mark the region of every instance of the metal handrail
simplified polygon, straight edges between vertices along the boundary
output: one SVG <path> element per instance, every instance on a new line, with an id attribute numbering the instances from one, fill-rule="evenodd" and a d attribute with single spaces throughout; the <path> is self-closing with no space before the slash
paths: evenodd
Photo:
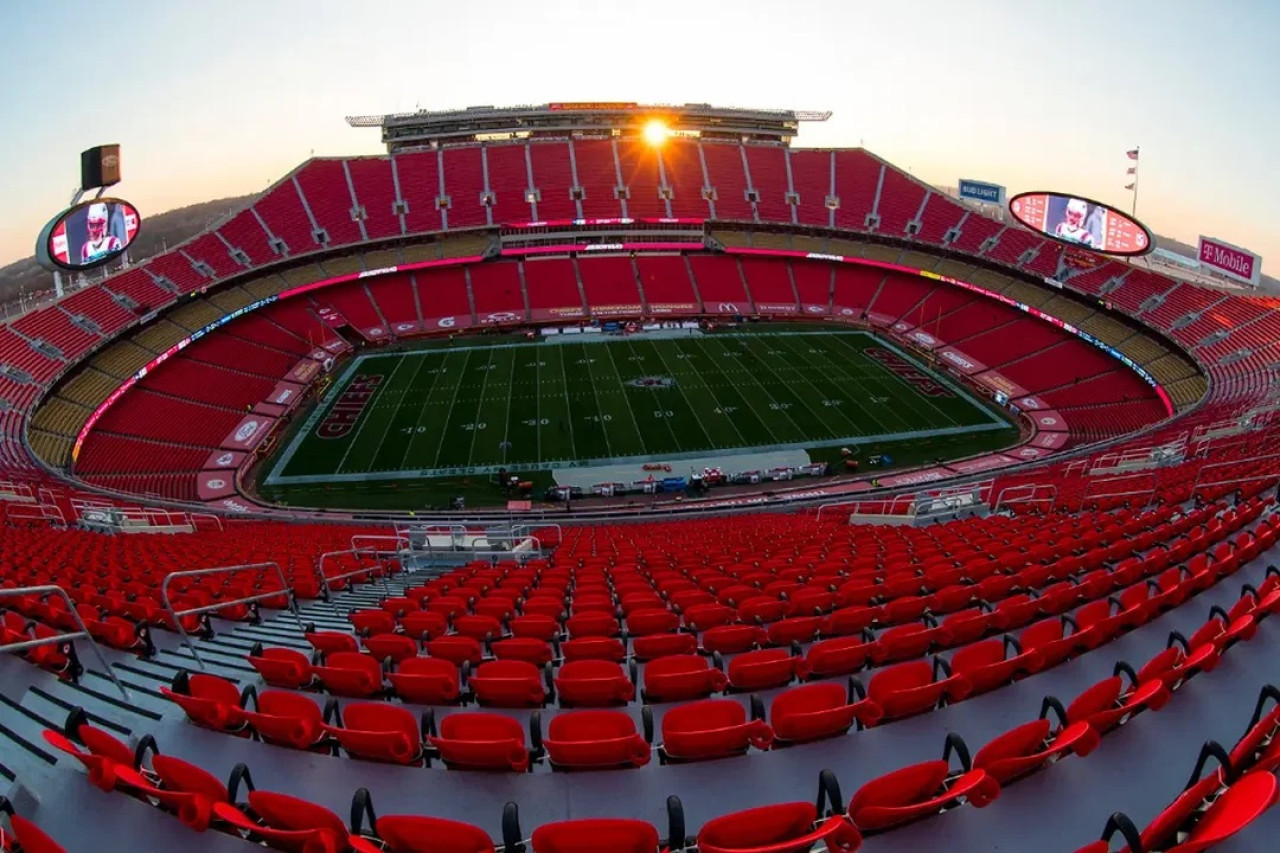
<path id="1" fill-rule="evenodd" d="M 182 623 L 182 617 L 213 612 L 227 607 L 266 600 L 284 594 L 289 602 L 288 609 L 293 613 L 301 633 L 303 626 L 293 591 L 278 563 L 271 561 L 260 563 L 192 570 L 169 573 L 164 577 L 161 587 L 161 600 L 172 619 L 184 645 L 190 650 L 194 659 L 202 670 L 206 668 Z M 259 570 L 273 567 L 282 584 L 281 590 L 257 594 L 234 600 L 221 602 L 176 612 L 169 596 L 169 585 L 175 578 L 205 576 L 216 574 L 231 574 L 242 571 Z"/>
<path id="2" fill-rule="evenodd" d="M 561 524 L 552 522 L 539 524 L 524 523 L 512 526 L 511 531 L 514 536 L 517 531 L 527 531 L 527 535 L 531 538 L 538 539 L 534 533 L 535 529 L 546 528 L 554 529 L 557 535 L 557 541 L 563 541 L 563 528 Z"/>
<path id="3" fill-rule="evenodd" d="M 225 531 L 225 527 L 221 518 L 215 514 L 196 512 L 192 512 L 187 514 L 191 520 L 192 526 L 195 527 L 195 523 L 197 519 L 205 519 L 213 521 L 216 525 L 218 530 L 221 532 Z"/>
<path id="4" fill-rule="evenodd" d="M 60 508 L 54 504 L 14 502 L 8 505 L 7 517 L 12 520 L 29 520 L 51 522 L 66 527 L 66 519 Z"/>
<path id="5" fill-rule="evenodd" d="M 1200 488 L 1220 485 L 1229 485 L 1239 482 L 1253 482 L 1270 479 L 1280 479 L 1280 454 L 1267 454 L 1263 455 L 1214 463 L 1202 466 L 1198 472 L 1192 488 L 1193 496 Z M 1209 482 L 1203 482 L 1202 478 L 1207 471 L 1265 461 L 1271 461 L 1276 469 L 1274 473 L 1266 473 L 1228 480 Z"/>
<path id="6" fill-rule="evenodd" d="M 1030 483 L 1004 487 L 997 495 L 992 508 L 992 512 L 999 512 L 1002 506 L 1011 506 L 1016 503 L 1043 503 L 1048 502 L 1049 506 L 1047 512 L 1052 513 L 1056 505 L 1058 497 L 1058 487 L 1054 484 L 1039 484 Z M 1049 490 L 1049 496 L 1039 498 L 1035 496 L 1043 490 Z M 1020 491 L 1026 491 L 1026 497 L 1021 497 L 1016 494 Z M 1014 495 L 1006 500 L 1005 494 L 1013 491 Z"/>
<path id="7" fill-rule="evenodd" d="M 81 639 L 87 639 L 99 664 L 108 678 L 112 681 L 125 700 L 131 700 L 130 695 L 106 660 L 99 645 L 89 632 L 73 601 L 62 587 L 55 585 L 40 585 L 40 586 L 0 589 L 0 598 L 4 598 L 28 595 L 42 595 L 56 594 L 67 604 L 67 611 L 75 620 L 78 631 L 0 645 L 0 653 L 23 651 L 27 649 Z"/>
<path id="8" fill-rule="evenodd" d="M 354 548 L 345 550 L 322 553 L 317 560 L 317 569 L 324 599 L 332 604 L 332 589 L 330 583 L 344 580 L 369 574 L 376 570 L 368 567 L 361 568 L 331 576 L 324 571 L 324 564 L 329 558 L 347 555 L 361 555 L 398 554 L 403 552 L 395 551 L 378 550 L 367 548 Z M 384 591 L 389 596 L 391 592 L 385 573 L 381 578 Z"/>

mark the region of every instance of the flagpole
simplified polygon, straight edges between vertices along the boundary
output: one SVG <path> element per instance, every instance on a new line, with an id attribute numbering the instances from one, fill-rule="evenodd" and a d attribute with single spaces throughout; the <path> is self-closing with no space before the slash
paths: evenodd
<path id="1" fill-rule="evenodd" d="M 1131 204 L 1131 214 L 1136 220 L 1136 209 L 1138 193 L 1140 166 L 1140 160 L 1135 156 L 1134 161 L 1133 185 Z M 1140 148 L 1136 146 L 1133 150 L 1140 153 Z"/>

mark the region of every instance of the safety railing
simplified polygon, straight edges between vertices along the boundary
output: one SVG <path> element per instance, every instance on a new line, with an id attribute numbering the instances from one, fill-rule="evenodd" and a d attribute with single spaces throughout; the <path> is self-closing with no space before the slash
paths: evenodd
<path id="1" fill-rule="evenodd" d="M 188 514 L 193 528 L 198 527 L 198 522 L 202 520 L 212 522 L 219 532 L 225 531 L 225 529 L 222 519 L 216 515 L 208 513 L 193 512 Z"/>
<path id="2" fill-rule="evenodd" d="M 14 521 L 36 521 L 54 523 L 66 527 L 66 520 L 61 508 L 54 504 L 38 503 L 34 504 L 26 503 L 12 503 L 7 505 L 7 519 Z"/>
<path id="3" fill-rule="evenodd" d="M 391 591 L 385 573 L 376 568 L 366 566 L 331 575 L 326 569 L 326 564 L 337 558 L 344 556 L 371 556 L 378 557 L 390 555 L 401 557 L 410 550 L 408 540 L 397 536 L 364 535 L 352 536 L 352 548 L 344 550 L 323 553 L 317 560 L 317 573 L 324 600 L 332 602 L 333 584 L 338 582 L 368 575 L 375 571 L 379 573 L 384 591 L 390 596 Z M 372 547 L 375 541 L 389 542 L 397 547 L 392 549 Z"/>
<path id="4" fill-rule="evenodd" d="M 847 511 L 852 515 L 896 515 L 905 516 L 909 514 L 912 506 L 918 497 L 917 492 L 881 498 L 858 498 L 819 505 L 815 521 L 821 522 L 824 511 L 842 509 Z"/>
<path id="5" fill-rule="evenodd" d="M 125 700 L 130 700 L 130 694 L 106 660 L 99 645 L 89 632 L 73 601 L 62 587 L 55 585 L 43 585 L 17 588 L 0 589 L 0 598 L 6 598 L 30 595 L 42 596 L 49 595 L 57 595 L 66 603 L 68 613 L 75 621 L 77 631 L 0 645 L 0 653 L 19 652 L 33 648 L 70 642 L 82 639 L 87 640 L 104 675 L 110 679 Z"/>
<path id="6" fill-rule="evenodd" d="M 1274 481 L 1280 482 L 1280 454 L 1267 454 L 1205 465 L 1198 471 L 1191 492 L 1194 497 L 1203 489 L 1252 483 Z M 1207 471 L 1211 477 L 1216 476 L 1216 472 L 1231 468 L 1262 465 L 1263 470 L 1259 472 L 1247 472 L 1239 476 L 1205 480 Z"/>
<path id="7" fill-rule="evenodd" d="M 1093 480 L 1088 483 L 1081 498 L 1081 507 L 1091 501 L 1098 502 L 1108 499 L 1133 499 L 1146 496 L 1145 506 L 1150 506 L 1155 500 L 1159 482 L 1158 474 L 1154 471 L 1143 471 L 1125 475 L 1121 475 Z"/>
<path id="8" fill-rule="evenodd" d="M 268 562 L 174 572 L 164 576 L 161 587 L 161 600 L 184 644 L 190 651 L 194 659 L 202 670 L 205 666 L 183 623 L 185 616 L 202 615 L 238 605 L 255 603 L 285 595 L 288 601 L 288 608 L 297 622 L 300 634 L 304 628 L 292 590 L 279 564 L 273 561 Z M 176 579 L 208 576 L 250 571 L 259 571 L 273 568 L 282 585 L 280 589 L 179 611 L 175 610 L 169 591 L 170 584 Z"/>
<path id="9" fill-rule="evenodd" d="M 1052 513 L 1058 500 L 1058 487 L 1053 484 L 1022 484 L 1004 487 L 997 494 L 992 506 L 993 512 L 1000 512 L 1003 507 L 1012 509 L 1015 505 L 1026 504 L 1036 505 L 1047 504 L 1046 513 Z"/>
<path id="10" fill-rule="evenodd" d="M 539 539 L 534 532 L 539 529 L 550 529 L 555 531 L 557 543 L 563 541 L 563 529 L 561 523 L 552 523 L 530 524 L 529 523 L 514 525 L 510 528 L 513 535 L 519 534 L 523 534 L 533 539 Z"/>

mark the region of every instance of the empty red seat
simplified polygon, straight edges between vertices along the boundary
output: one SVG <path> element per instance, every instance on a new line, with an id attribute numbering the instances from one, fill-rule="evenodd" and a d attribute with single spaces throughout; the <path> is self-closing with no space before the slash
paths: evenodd
<path id="1" fill-rule="evenodd" d="M 263 741 L 297 749 L 309 749 L 319 746 L 326 739 L 324 718 L 320 708 L 312 699 L 304 695 L 280 690 L 268 690 L 248 697 L 243 713 L 247 722 Z"/>
<path id="2" fill-rule="evenodd" d="M 356 633 L 367 635 L 373 634 L 390 633 L 394 632 L 396 625 L 396 616 L 382 609 L 372 610 L 353 610 L 347 615 Z"/>
<path id="3" fill-rule="evenodd" d="M 514 660 L 496 660 L 481 664 L 469 680 L 469 685 L 478 703 L 484 705 L 513 708 L 541 706 L 546 700 L 549 677 L 544 680 L 544 670 L 526 661 Z"/>
<path id="4" fill-rule="evenodd" d="M 746 709 L 736 701 L 725 698 L 699 701 L 673 707 L 662 718 L 662 756 L 664 760 L 688 761 L 722 757 L 743 753 L 751 746 L 761 749 L 768 749 L 773 739 L 772 729 L 765 721 L 758 719 L 748 720 Z"/>
<path id="5" fill-rule="evenodd" d="M 791 688 L 777 695 L 770 706 L 769 718 L 775 733 L 775 745 L 780 746 L 817 740 L 844 734 L 855 722 L 867 726 L 876 725 L 884 713 L 874 702 L 865 698 L 865 691 L 860 683 L 851 679 L 847 688 L 834 681 L 811 683 Z"/>
<path id="6" fill-rule="evenodd" d="M 364 638 L 364 646 L 369 655 L 379 662 L 384 662 L 389 660 L 393 663 L 397 663 L 405 659 L 417 656 L 420 650 L 418 641 L 404 634 L 377 634 Z"/>
<path id="7" fill-rule="evenodd" d="M 387 675 L 393 691 L 405 701 L 418 704 L 445 705 L 456 704 L 460 697 L 460 669 L 451 662 L 441 658 L 413 657 L 401 661 L 395 670 Z"/>
<path id="8" fill-rule="evenodd" d="M 727 625 L 736 620 L 737 616 L 736 612 L 733 608 L 717 603 L 707 603 L 690 606 L 681 613 L 682 621 L 686 628 L 695 632 L 700 632 L 719 626 Z"/>
<path id="9" fill-rule="evenodd" d="M 964 675 L 951 674 L 949 668 L 941 658 L 935 658 L 932 662 L 920 660 L 898 664 L 875 672 L 868 683 L 868 697 L 882 709 L 884 719 L 889 720 L 907 716 L 934 708 L 943 700 L 955 701 L 965 698 L 972 689 Z"/>
<path id="10" fill-rule="evenodd" d="M 473 638 L 482 642 L 497 640 L 503 636 L 503 628 L 498 619 L 491 615 L 463 614 L 455 617 L 453 621 L 453 626 L 456 633 L 460 635 Z"/>
<path id="11" fill-rule="evenodd" d="M 221 731 L 232 731 L 245 725 L 245 719 L 240 706 L 240 692 L 234 683 L 220 677 L 201 673 L 189 674 L 184 672 L 175 677 L 172 688 L 165 686 L 160 688 L 161 694 L 183 708 L 189 720 L 198 725 Z"/>
<path id="12" fill-rule="evenodd" d="M 855 825 L 864 832 L 884 830 L 940 813 L 965 801 L 980 808 L 995 800 L 1001 791 L 998 781 L 984 770 L 972 768 L 970 757 L 962 740 L 953 734 L 948 736 L 942 759 L 911 765 L 889 773 L 865 783 L 852 797 L 848 806 L 848 815 Z M 950 761 L 954 753 L 960 767 L 953 770 Z"/>
<path id="13" fill-rule="evenodd" d="M 323 666 L 313 666 L 312 672 L 328 692 L 338 695 L 356 697 L 369 697 L 380 693 L 384 690 L 382 669 L 379 662 L 372 657 L 358 653 L 340 652 L 328 656 Z"/>
<path id="14" fill-rule="evenodd" d="M 697 849 L 702 853 L 755 853 L 760 850 L 769 853 L 806 853 L 816 848 L 837 853 L 851 853 L 860 847 L 862 840 L 857 828 L 842 814 L 822 820 L 814 803 L 794 802 L 752 808 L 715 818 L 705 823 L 697 836 Z"/>
<path id="15" fill-rule="evenodd" d="M 560 647 L 561 655 L 565 661 L 587 660 L 601 660 L 617 662 L 623 662 L 627 656 L 626 647 L 622 639 L 610 637 L 581 637 L 564 641 Z"/>
<path id="16" fill-rule="evenodd" d="M 596 710 L 581 710 L 558 714 L 551 721 L 547 737 L 543 739 L 542 744 L 554 769 L 594 769 L 612 767 L 639 767 L 650 762 L 651 744 L 638 733 L 631 717 L 620 711 Z"/>
<path id="17" fill-rule="evenodd" d="M 701 641 L 701 648 L 708 653 L 735 654 L 755 648 L 764 643 L 768 636 L 766 630 L 756 625 L 735 624 L 712 627 L 702 632 Z"/>
<path id="18" fill-rule="evenodd" d="M 1055 728 L 1047 718 L 1043 717 L 1017 727 L 995 738 L 978 751 L 973 760 L 974 768 L 984 770 L 1004 785 L 1046 766 L 1071 753 L 1081 756 L 1088 755 L 1100 742 L 1100 735 L 1085 721 Z"/>
<path id="19" fill-rule="evenodd" d="M 383 703 L 351 703 L 342 708 L 337 725 L 326 726 L 326 730 L 351 757 L 398 764 L 411 764 L 419 762 L 423 756 L 419 722 L 410 711 L 401 706 Z"/>
<path id="20" fill-rule="evenodd" d="M 508 716 L 486 712 L 451 713 L 441 720 L 438 735 L 429 731 L 428 742 L 438 753 L 441 758 L 450 768 L 525 772 L 529 767 L 530 757 L 525 742 L 524 730 L 518 721 Z"/>
<path id="21" fill-rule="evenodd" d="M 1103 680 L 1082 692 L 1065 710 L 1063 714 L 1068 723 L 1086 721 L 1099 732 L 1104 734 L 1145 709 L 1159 710 L 1172 695 L 1161 680 L 1157 679 L 1143 683 L 1138 683 L 1136 674 L 1123 663 L 1116 668 L 1123 671 L 1127 679 L 1117 675 Z M 1055 701 L 1052 697 L 1046 697 L 1046 702 Z"/>
<path id="22" fill-rule="evenodd" d="M 599 818 L 565 821 L 541 825 L 534 830 L 530 841 L 531 853 L 595 853 L 600 850 L 612 853 L 655 853 L 659 848 L 659 838 L 657 830 L 647 822 L 633 819 L 616 819 Z"/>
<path id="23" fill-rule="evenodd" d="M 248 811 L 227 803 L 219 803 L 214 806 L 215 816 L 239 829 L 251 832 L 274 849 L 294 853 L 316 850 L 346 851 L 353 849 L 353 842 L 360 844 L 355 849 L 361 851 L 378 849 L 361 840 L 352 838 L 342 820 L 328 810 L 313 803 L 280 793 L 256 790 L 251 790 L 247 795 Z"/>
<path id="24" fill-rule="evenodd" d="M 558 638 L 561 633 L 560 623 L 555 619 L 549 616 L 533 614 L 512 617 L 508 624 L 509 629 L 513 638 L 527 638 L 550 642 Z"/>
<path id="25" fill-rule="evenodd" d="M 770 645 L 783 646 L 795 643 L 807 643 L 813 641 L 822 631 L 827 622 L 823 616 L 795 616 L 778 621 L 769 625 L 767 631 L 767 640 Z"/>
<path id="26" fill-rule="evenodd" d="M 737 655 L 728 662 L 727 673 L 728 687 L 735 691 L 749 691 L 769 689 L 785 686 L 795 680 L 803 680 L 809 672 L 804 658 L 787 649 L 773 648 L 753 651 Z"/>
<path id="27" fill-rule="evenodd" d="M 374 820 L 374 828 L 378 837 L 387 848 L 389 853 L 494 853 L 494 843 L 484 831 L 467 823 L 440 818 L 411 815 L 379 815 Z"/>
<path id="28" fill-rule="evenodd" d="M 554 658 L 554 651 L 551 645 L 546 641 L 531 637 L 511 637 L 491 643 L 490 648 L 495 658 L 499 660 L 519 660 L 541 667 L 551 662 Z"/>
<path id="29" fill-rule="evenodd" d="M 447 660 L 458 666 L 468 663 L 476 666 L 483 658 L 483 649 L 480 642 L 474 639 L 457 635 L 446 635 L 427 641 L 425 647 L 430 656 Z"/>
<path id="30" fill-rule="evenodd" d="M 991 638 L 974 643 L 957 650 L 949 660 L 953 673 L 963 677 L 969 682 L 972 694 L 984 693 L 1011 682 L 1017 677 L 1039 671 L 1044 660 L 1037 652 L 1021 652 L 1020 647 L 1012 636 L 1006 635 L 1005 639 Z M 1012 651 L 1012 657 L 1006 657 L 1007 651 Z"/>
<path id="31" fill-rule="evenodd" d="M 638 661 L 648 661 L 663 657 L 695 654 L 698 648 L 698 640 L 695 635 L 688 633 L 673 633 L 669 634 L 655 634 L 635 637 L 632 641 L 632 652 Z"/>
<path id="32" fill-rule="evenodd" d="M 840 636 L 814 642 L 805 655 L 811 678 L 850 674 L 862 668 L 866 663 L 868 654 L 874 639 L 869 633 L 865 632 L 855 636 Z"/>
<path id="33" fill-rule="evenodd" d="M 253 648 L 248 657 L 248 661 L 267 684 L 288 689 L 297 689 L 310 685 L 315 678 L 310 659 L 303 653 L 292 649 L 278 648 L 263 648 L 259 645 Z"/>
<path id="34" fill-rule="evenodd" d="M 615 637 L 620 634 L 621 628 L 617 619 L 610 613 L 588 612 L 575 615 L 566 620 L 565 626 L 570 638 L 595 637 Z"/>
<path id="35" fill-rule="evenodd" d="M 353 652 L 359 651 L 359 644 L 355 636 L 346 632 L 334 631 L 307 631 L 304 636 L 314 649 L 322 654 L 327 654 L 346 651 Z"/>
<path id="36" fill-rule="evenodd" d="M 444 615 L 427 611 L 420 610 L 407 613 L 400 617 L 398 622 L 405 635 L 421 641 L 431 640 L 444 635 L 447 631 L 448 625 L 447 620 Z"/>
<path id="37" fill-rule="evenodd" d="M 625 704 L 635 697 L 635 686 L 633 680 L 619 664 L 607 661 L 581 660 L 565 662 L 560 668 L 554 681 L 561 706 L 605 707 L 612 705 Z"/>
<path id="38" fill-rule="evenodd" d="M 643 695 L 646 702 L 670 702 L 704 698 L 713 693 L 723 691 L 728 682 L 725 674 L 706 659 L 696 655 L 675 655 L 652 660 L 645 665 L 643 676 L 644 685 Z"/>

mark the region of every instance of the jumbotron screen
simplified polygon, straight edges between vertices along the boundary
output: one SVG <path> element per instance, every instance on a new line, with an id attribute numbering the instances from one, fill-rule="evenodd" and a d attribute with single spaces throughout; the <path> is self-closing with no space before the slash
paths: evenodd
<path id="1" fill-rule="evenodd" d="M 1046 192 L 1032 192 L 1015 195 L 1008 203 L 1010 213 L 1018 222 L 1054 240 L 1106 254 L 1126 256 L 1144 255 L 1154 250 L 1154 241 L 1148 228 L 1130 216 L 1108 205 L 1078 196 Z"/>
<path id="2" fill-rule="evenodd" d="M 81 203 L 63 212 L 46 226 L 37 247 L 37 254 L 43 264 L 74 271 L 89 269 L 106 263 L 122 254 L 137 237 L 142 219 L 132 204 L 119 199 L 105 198 Z"/>

